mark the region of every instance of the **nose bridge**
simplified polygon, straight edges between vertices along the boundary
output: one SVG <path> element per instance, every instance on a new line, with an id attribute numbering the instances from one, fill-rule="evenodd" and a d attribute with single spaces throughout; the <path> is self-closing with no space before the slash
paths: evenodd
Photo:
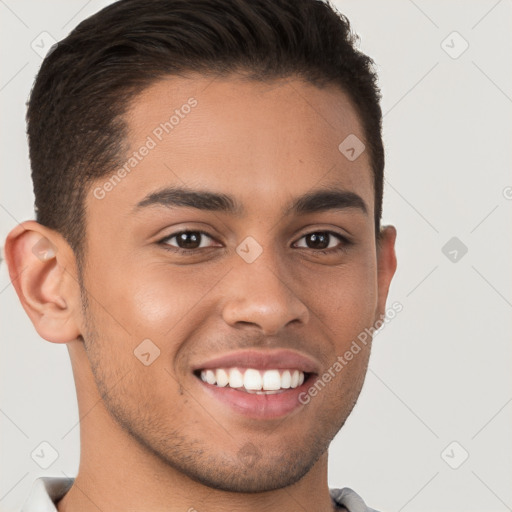
<path id="1" fill-rule="evenodd" d="M 285 267 L 280 259 L 278 252 L 256 245 L 255 240 L 245 240 L 237 248 L 237 254 L 234 259 L 234 268 L 229 274 L 228 281 L 225 285 L 224 294 L 225 299 L 222 312 L 225 322 L 233 326 L 249 323 L 257 326 L 267 335 L 275 334 L 291 322 L 307 323 L 309 316 L 308 308 L 294 289 L 290 273 L 284 271 Z"/>

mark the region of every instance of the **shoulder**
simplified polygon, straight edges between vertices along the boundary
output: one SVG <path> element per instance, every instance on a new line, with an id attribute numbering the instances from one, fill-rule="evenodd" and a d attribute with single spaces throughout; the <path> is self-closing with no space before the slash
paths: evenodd
<path id="1" fill-rule="evenodd" d="M 346 486 L 345 488 L 339 489 L 330 489 L 330 494 L 333 500 L 340 508 L 344 508 L 349 512 L 377 512 L 376 510 L 372 509 L 367 506 L 362 498 L 356 492 Z"/>
<path id="2" fill-rule="evenodd" d="M 33 483 L 28 496 L 20 512 L 56 512 L 55 503 L 63 497 L 73 484 L 75 478 L 57 477 L 38 477 Z"/>

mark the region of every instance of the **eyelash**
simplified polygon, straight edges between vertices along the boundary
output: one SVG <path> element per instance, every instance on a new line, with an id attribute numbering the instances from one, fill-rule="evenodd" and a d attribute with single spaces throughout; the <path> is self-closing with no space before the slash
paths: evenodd
<path id="1" fill-rule="evenodd" d="M 323 234 L 327 234 L 336 238 L 341 242 L 341 245 L 337 247 L 328 249 L 311 249 L 306 247 L 302 247 L 299 249 L 308 249 L 317 253 L 329 255 L 345 252 L 352 243 L 348 238 L 336 232 L 327 230 L 319 230 L 303 234 L 299 239 L 300 240 L 309 235 L 321 233 Z M 185 249 L 172 246 L 165 242 L 184 233 L 194 233 L 206 236 L 211 239 L 216 240 L 209 233 L 199 230 L 184 230 L 172 234 L 156 242 L 161 245 L 164 250 L 179 254 L 190 255 L 202 249 L 206 249 L 208 248 Z"/>

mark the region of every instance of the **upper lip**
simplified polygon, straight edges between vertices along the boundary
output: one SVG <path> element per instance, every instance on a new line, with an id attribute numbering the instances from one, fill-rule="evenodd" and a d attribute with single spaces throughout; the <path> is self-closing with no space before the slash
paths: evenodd
<path id="1" fill-rule="evenodd" d="M 319 365 L 315 359 L 293 350 L 285 349 L 269 351 L 247 350 L 232 352 L 213 358 L 199 364 L 193 366 L 193 371 L 208 369 L 239 367 L 265 370 L 266 369 L 297 369 L 306 373 L 319 373 Z"/>

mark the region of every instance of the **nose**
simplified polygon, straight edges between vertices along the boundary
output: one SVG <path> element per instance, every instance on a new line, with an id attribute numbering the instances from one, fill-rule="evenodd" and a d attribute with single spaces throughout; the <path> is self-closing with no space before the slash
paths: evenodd
<path id="1" fill-rule="evenodd" d="M 299 290 L 293 290 L 288 271 L 285 276 L 278 269 L 278 265 L 270 265 L 268 260 L 262 257 L 252 263 L 239 262 L 229 274 L 229 280 L 225 282 L 224 295 L 225 299 L 222 312 L 223 319 L 228 325 L 237 328 L 247 325 L 255 326 L 265 335 L 275 335 L 285 327 L 294 323 L 298 325 L 307 323 L 310 315 L 308 308 L 298 295 Z"/>

